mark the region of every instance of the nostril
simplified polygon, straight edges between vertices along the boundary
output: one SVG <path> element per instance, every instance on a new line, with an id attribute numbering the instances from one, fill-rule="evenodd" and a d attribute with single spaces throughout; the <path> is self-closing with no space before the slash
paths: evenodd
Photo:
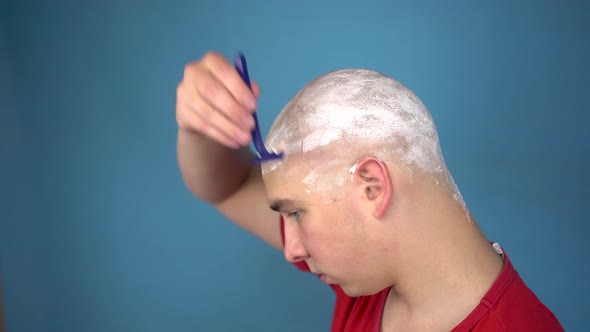
<path id="1" fill-rule="evenodd" d="M 284 253 L 286 260 L 292 263 L 296 263 L 305 259 L 305 257 L 301 255 L 297 255 L 287 250 L 285 250 Z"/>

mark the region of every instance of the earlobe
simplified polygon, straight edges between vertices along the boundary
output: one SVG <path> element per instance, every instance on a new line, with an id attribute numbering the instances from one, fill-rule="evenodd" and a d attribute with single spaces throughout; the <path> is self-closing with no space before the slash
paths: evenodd
<path id="1" fill-rule="evenodd" d="M 386 212 L 389 207 L 393 193 L 393 187 L 390 174 L 387 165 L 381 160 L 372 157 L 368 157 L 358 162 L 355 175 L 357 177 L 359 188 L 363 191 L 362 194 L 367 201 L 373 203 L 373 216 L 380 219 Z"/>

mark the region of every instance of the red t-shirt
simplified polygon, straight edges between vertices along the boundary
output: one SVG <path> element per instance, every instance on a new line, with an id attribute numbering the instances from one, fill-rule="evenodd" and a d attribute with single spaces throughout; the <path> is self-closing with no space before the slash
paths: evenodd
<path id="1" fill-rule="evenodd" d="M 469 331 L 531 331 L 540 332 L 565 331 L 554 315 L 535 295 L 524 283 L 512 265 L 507 255 L 503 252 L 504 264 L 502 270 L 494 283 L 475 309 L 458 325 L 452 331 L 456 332 Z M 390 288 L 387 288 L 376 294 L 368 296 L 352 297 L 346 295 L 339 285 L 330 285 L 336 293 L 336 301 L 331 331 L 354 332 L 380 332 L 382 313 Z M 301 261 L 293 264 L 299 269 L 306 272 L 311 272 L 305 261 Z M 284 244 L 284 223 L 281 217 L 281 236 Z"/>

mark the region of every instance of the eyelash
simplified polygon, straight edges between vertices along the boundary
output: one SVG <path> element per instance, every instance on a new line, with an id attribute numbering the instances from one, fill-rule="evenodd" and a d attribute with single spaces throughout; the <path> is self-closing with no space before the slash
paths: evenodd
<path id="1" fill-rule="evenodd" d="M 288 212 L 286 216 L 288 218 L 295 218 L 296 221 L 300 221 L 301 216 L 301 212 L 300 210 L 296 210 L 294 211 Z"/>

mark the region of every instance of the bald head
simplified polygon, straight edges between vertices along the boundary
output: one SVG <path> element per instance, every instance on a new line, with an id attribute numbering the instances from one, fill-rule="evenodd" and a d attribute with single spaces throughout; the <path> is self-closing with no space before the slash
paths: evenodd
<path id="1" fill-rule="evenodd" d="M 375 71 L 354 69 L 336 71 L 323 75 L 308 84 L 291 100 L 277 117 L 267 138 L 267 146 L 284 152 L 287 159 L 320 150 L 324 153 L 337 153 L 342 157 L 347 155 L 353 158 L 359 158 L 365 155 L 372 154 L 385 160 L 398 160 L 411 168 L 430 173 L 440 171 L 441 158 L 436 128 L 427 109 L 414 93 L 399 82 Z M 274 165 L 268 163 L 263 170 L 268 171 L 281 165 L 280 161 Z"/>
<path id="2" fill-rule="evenodd" d="M 284 152 L 284 159 L 263 164 L 262 169 L 263 175 L 298 164 L 306 166 L 310 171 L 305 181 L 311 182 L 321 177 L 329 170 L 348 170 L 361 158 L 371 156 L 386 161 L 395 163 L 407 173 L 429 175 L 438 182 L 442 179 L 450 179 L 441 153 L 437 131 L 429 111 L 415 94 L 401 83 L 385 75 L 374 71 L 361 69 L 346 69 L 328 73 L 312 81 L 296 94 L 280 113 L 273 124 L 266 141 L 267 147 Z M 328 178 L 331 182 L 341 183 L 342 179 Z"/>

